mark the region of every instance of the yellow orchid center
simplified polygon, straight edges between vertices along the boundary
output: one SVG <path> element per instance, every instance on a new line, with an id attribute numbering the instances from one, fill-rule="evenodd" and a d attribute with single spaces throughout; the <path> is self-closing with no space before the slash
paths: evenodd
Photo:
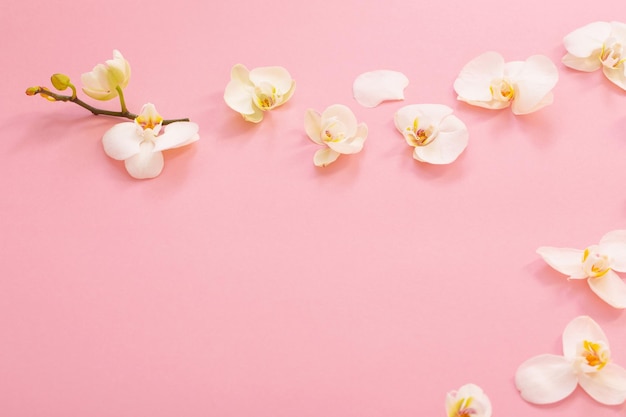
<path id="1" fill-rule="evenodd" d="M 255 87 L 254 94 L 254 102 L 258 108 L 264 111 L 269 110 L 276 106 L 280 100 L 280 96 L 277 92 L 276 87 L 266 82 L 265 82 Z"/>
<path id="2" fill-rule="evenodd" d="M 468 397 L 466 398 L 462 398 L 455 403 L 448 413 L 448 417 L 469 417 L 473 415 L 477 414 L 477 412 L 474 408 L 470 408 L 473 401 L 473 397 Z"/>
<path id="3" fill-rule="evenodd" d="M 494 80 L 490 86 L 490 90 L 492 97 L 496 100 L 506 102 L 513 100 L 515 96 L 515 90 L 512 84 L 502 78 L 501 80 Z"/>
<path id="4" fill-rule="evenodd" d="M 421 127 L 418 118 L 415 118 L 412 126 L 406 127 L 407 134 L 411 143 L 415 146 L 425 146 L 431 143 L 435 139 L 436 135 L 433 134 L 435 129 L 431 126 L 427 126 L 426 128 Z"/>
<path id="5" fill-rule="evenodd" d="M 584 339 L 583 344 L 583 348 L 582 355 L 588 365 L 597 369 L 598 370 L 602 369 L 610 360 L 610 355 L 608 350 L 600 343 L 595 343 Z"/>
<path id="6" fill-rule="evenodd" d="M 602 62 L 603 66 L 610 68 L 617 68 L 626 61 L 626 57 L 624 57 L 624 48 L 622 44 L 614 39 L 610 39 L 605 43 L 603 45 L 599 57 L 600 61 Z"/>
<path id="7" fill-rule="evenodd" d="M 582 261 L 583 265 L 583 269 L 588 276 L 595 278 L 599 278 L 605 275 L 610 269 L 610 259 L 608 255 L 597 252 L 595 245 L 584 250 Z"/>
<path id="8" fill-rule="evenodd" d="M 158 126 L 163 122 L 163 118 L 157 113 L 155 108 L 151 105 L 146 105 L 142 110 L 142 112 L 135 120 L 140 127 L 144 130 L 149 129 L 154 129 Z"/>
<path id="9" fill-rule="evenodd" d="M 324 128 L 321 135 L 321 139 L 325 142 L 340 142 L 344 140 L 346 135 L 345 134 L 345 125 L 337 120 L 332 120 Z"/>

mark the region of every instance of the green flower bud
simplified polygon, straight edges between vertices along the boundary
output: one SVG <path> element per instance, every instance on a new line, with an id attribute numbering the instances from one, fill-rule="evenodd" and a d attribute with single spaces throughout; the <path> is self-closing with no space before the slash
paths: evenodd
<path id="1" fill-rule="evenodd" d="M 57 90 L 62 91 L 66 90 L 70 85 L 70 79 L 67 75 L 58 73 L 51 75 L 51 82 L 52 84 Z"/>

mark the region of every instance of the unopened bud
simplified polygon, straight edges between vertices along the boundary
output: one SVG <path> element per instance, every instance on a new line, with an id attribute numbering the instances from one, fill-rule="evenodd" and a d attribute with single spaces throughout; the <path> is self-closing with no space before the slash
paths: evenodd
<path id="1" fill-rule="evenodd" d="M 66 90 L 69 87 L 70 83 L 70 79 L 67 75 L 59 73 L 58 73 L 51 75 L 51 82 L 52 84 L 57 90 L 62 91 Z"/>
<path id="2" fill-rule="evenodd" d="M 49 101 L 56 101 L 56 99 L 52 96 L 46 93 L 51 91 L 48 88 L 44 87 L 40 87 L 39 92 L 40 96 Z"/>
<path id="3" fill-rule="evenodd" d="M 39 93 L 40 89 L 40 87 L 30 87 L 25 91 L 26 95 L 31 96 L 33 96 Z"/>

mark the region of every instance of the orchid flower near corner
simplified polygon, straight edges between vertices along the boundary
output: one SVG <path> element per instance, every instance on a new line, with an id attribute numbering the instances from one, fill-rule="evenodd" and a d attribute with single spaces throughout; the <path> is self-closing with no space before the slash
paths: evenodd
<path id="1" fill-rule="evenodd" d="M 542 55 L 535 55 L 530 57 L 525 61 L 514 61 L 506 63 L 501 55 L 495 52 L 486 52 L 472 60 L 464 66 L 454 84 L 454 89 L 458 95 L 457 99 L 472 105 L 489 109 L 502 109 L 510 106 L 513 113 L 517 115 L 532 113 L 552 103 L 553 99 L 552 91 L 558 80 L 558 72 L 556 67 L 550 59 Z"/>
<path id="2" fill-rule="evenodd" d="M 264 112 L 271 110 L 283 104 L 289 100 L 295 91 L 295 82 L 285 68 L 277 66 L 256 68 L 250 71 L 243 64 L 236 64 L 231 71 L 231 81 L 227 84 L 224 94 L 224 100 L 229 107 L 241 114 L 246 121 L 258 123 L 263 119 Z"/>
<path id="3" fill-rule="evenodd" d="M 109 100 L 121 95 L 121 91 L 128 85 L 130 79 L 131 71 L 129 63 L 118 50 L 113 50 L 113 59 L 107 61 L 103 64 L 97 64 L 92 71 L 82 74 L 81 79 L 83 86 L 83 92 L 89 96 L 97 100 Z"/>
<path id="4" fill-rule="evenodd" d="M 479 386 L 472 384 L 466 384 L 456 391 L 452 391 L 447 394 L 445 403 L 446 409 L 446 413 L 448 417 L 491 417 L 492 413 L 492 408 L 490 400 Z"/>
<path id="5" fill-rule="evenodd" d="M 325 147 L 316 152 L 314 156 L 314 164 L 319 167 L 324 167 L 332 163 L 342 154 L 352 154 L 360 152 L 362 149 L 368 133 L 368 129 L 365 123 L 358 123 L 355 115 L 347 106 L 339 104 L 334 104 L 325 109 L 321 114 L 310 108 L 305 115 L 305 130 L 310 139 L 317 144 Z"/>
<path id="6" fill-rule="evenodd" d="M 583 250 L 579 249 L 548 247 L 539 247 L 536 252 L 553 268 L 563 274 L 568 275 L 568 279 L 586 279 L 593 292 L 603 300 L 613 307 L 622 309 L 626 307 L 626 284 L 615 271 L 626 272 L 626 230 L 615 230 L 604 235 L 598 244 L 590 246 Z"/>
<path id="7" fill-rule="evenodd" d="M 573 69 L 586 72 L 591 72 L 602 68 L 604 75 L 612 82 L 626 91 L 626 24 L 619 22 L 606 22 L 600 21 L 591 23 L 576 30 L 565 36 L 563 40 L 567 53 L 562 60 L 563 64 Z"/>
<path id="8" fill-rule="evenodd" d="M 163 119 L 157 112 L 153 104 L 149 103 L 144 105 L 140 114 L 135 118 L 134 122 L 125 122 L 115 125 L 105 133 L 102 140 L 105 153 L 110 157 L 117 160 L 124 160 L 126 169 L 131 176 L 138 179 L 154 178 L 160 174 L 164 165 L 162 151 L 175 148 L 181 147 L 196 141 L 199 139 L 198 131 L 199 127 L 196 123 L 184 121 L 174 122 L 164 127 L 161 135 Z"/>
<path id="9" fill-rule="evenodd" d="M 466 125 L 458 118 L 452 114 L 453 110 L 445 105 L 437 104 L 418 104 L 405 106 L 397 111 L 394 118 L 396 127 L 405 139 L 408 145 L 414 147 L 413 156 L 416 160 L 433 164 L 448 164 L 457 159 L 467 146 L 469 135 Z"/>
<path id="10" fill-rule="evenodd" d="M 531 358 L 520 365 L 515 376 L 515 383 L 523 399 L 534 404 L 549 404 L 557 402 L 569 396 L 579 384 L 594 400 L 606 405 L 615 405 L 622 404 L 626 399 L 626 370 L 612 362 L 608 341 L 604 333 L 597 323 L 588 316 L 580 316 L 571 321 L 566 327 L 562 335 L 563 355 L 544 354 Z"/>

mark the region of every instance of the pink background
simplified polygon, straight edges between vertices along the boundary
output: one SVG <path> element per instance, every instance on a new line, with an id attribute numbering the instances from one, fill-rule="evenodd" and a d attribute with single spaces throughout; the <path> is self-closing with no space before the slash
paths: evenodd
<path id="1" fill-rule="evenodd" d="M 598 73 L 579 73 L 562 67 L 563 35 L 594 20 L 626 20 L 624 0 L 598 0 L 569 6 L 544 0 L 498 1 L 319 0 L 315 1 L 113 1 L 53 0 L 33 2 L 7 1 L 0 16 L 2 91 L 0 165 L 0 416 L 376 417 L 444 416 L 444 394 L 470 382 L 480 385 L 492 400 L 495 416 L 624 416 L 626 406 L 599 405 L 580 389 L 557 405 L 535 406 L 522 401 L 513 383 L 514 371 L 524 360 L 541 353 L 561 354 L 560 333 L 571 319 L 585 313 L 597 320 L 609 337 L 615 362 L 626 366 L 626 316 L 595 297 L 584 281 L 570 282 L 547 266 L 534 251 L 544 245 L 585 248 L 610 230 L 626 228 L 626 94 Z M 132 111 L 151 101 L 165 118 L 189 117 L 200 125 L 200 142 L 166 154 L 165 170 L 157 180 L 137 181 L 128 176 L 122 163 L 106 157 L 99 138 L 119 120 L 93 116 L 77 106 L 25 96 L 24 90 L 31 85 L 49 85 L 50 74 L 63 71 L 79 84 L 80 74 L 109 58 L 114 47 L 122 51 L 134 70 L 125 96 Z M 522 60 L 533 54 L 547 54 L 561 72 L 553 105 L 535 114 L 517 118 L 508 111 L 487 111 L 458 102 L 451 85 L 464 63 L 487 50 L 499 51 L 507 60 Z M 410 149 L 393 126 L 393 114 L 401 105 L 438 102 L 452 107 L 470 130 L 470 144 L 455 164 L 432 167 L 413 160 Z M 222 101 L 232 64 L 249 66 L 281 65 L 288 69 L 298 84 L 293 100 L 267 115 L 259 126 L 246 123 Z M 303 132 L 304 113 L 309 107 L 320 111 L 334 102 L 348 105 L 370 129 L 363 153 L 342 157 L 326 170 L 312 166 L 316 147 Z M 365 109 L 352 99 L 351 82 L 362 72 L 383 68 L 401 71 L 411 79 L 403 101 Z"/>

